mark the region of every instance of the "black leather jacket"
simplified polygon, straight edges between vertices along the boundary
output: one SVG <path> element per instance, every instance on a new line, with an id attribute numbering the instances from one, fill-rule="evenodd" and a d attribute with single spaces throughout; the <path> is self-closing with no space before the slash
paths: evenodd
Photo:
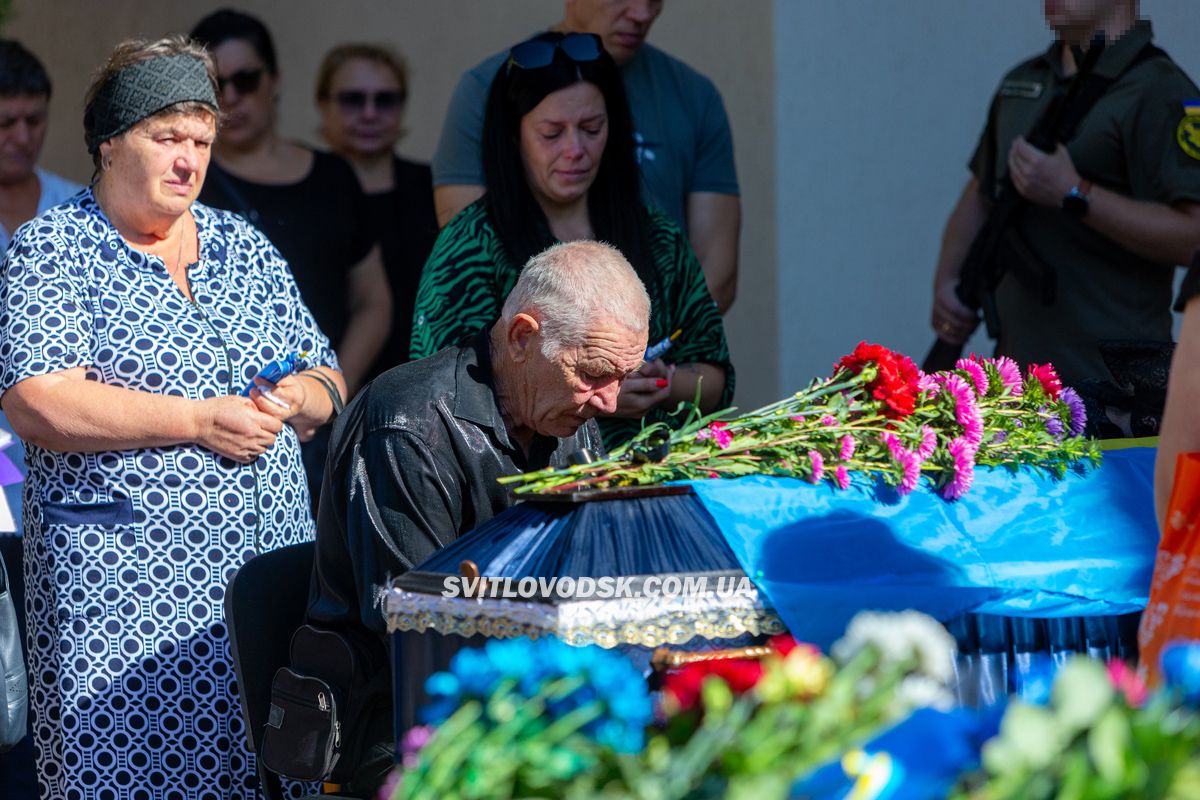
<path id="1" fill-rule="evenodd" d="M 385 626 L 378 600 L 380 588 L 462 534 L 472 530 L 512 504 L 509 494 L 495 479 L 553 465 L 564 466 L 568 455 L 586 446 L 596 455 L 604 451 L 595 422 L 590 420 L 569 439 L 535 436 L 528 457 L 510 440 L 495 396 L 487 330 L 459 346 L 449 348 L 425 359 L 398 366 L 378 377 L 344 410 L 334 426 L 319 507 L 313 580 L 310 595 L 309 622 L 328 629 L 367 628 L 382 635 Z"/>

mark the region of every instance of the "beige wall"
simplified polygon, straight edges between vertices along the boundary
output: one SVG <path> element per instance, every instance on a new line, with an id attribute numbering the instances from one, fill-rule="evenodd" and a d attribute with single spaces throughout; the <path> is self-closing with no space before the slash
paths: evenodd
<path id="1" fill-rule="evenodd" d="M 281 129 L 290 136 L 315 141 L 316 116 L 311 97 L 316 67 L 327 48 L 347 40 L 381 41 L 392 45 L 408 59 L 413 77 L 406 123 L 410 132 L 399 148 L 404 154 L 424 161 L 431 157 L 448 99 L 459 74 L 483 58 L 558 20 L 561 14 L 561 0 L 417 0 L 319 2 L 315 0 L 245 0 L 236 6 L 262 18 L 275 36 L 284 83 L 280 103 Z M 710 76 L 722 92 L 730 114 L 744 201 L 740 298 L 726 321 L 738 376 L 738 404 L 744 408 L 774 399 L 778 391 L 774 183 L 774 69 L 771 31 L 772 9 L 770 0 L 672 0 L 655 26 L 650 40 Z M 134 35 L 151 36 L 188 30 L 201 16 L 224 4 L 213 2 L 151 2 L 139 0 L 14 0 L 14 15 L 4 34 L 20 39 L 46 63 L 55 85 L 50 130 L 42 161 L 46 166 L 82 182 L 92 172 L 82 141 L 81 104 L 88 77 L 117 41 Z"/>

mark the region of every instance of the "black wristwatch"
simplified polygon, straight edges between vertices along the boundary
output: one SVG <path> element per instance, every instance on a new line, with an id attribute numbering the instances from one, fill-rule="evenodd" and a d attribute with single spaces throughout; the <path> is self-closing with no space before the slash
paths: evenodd
<path id="1" fill-rule="evenodd" d="M 1070 190 L 1062 200 L 1061 205 L 1062 211 L 1068 216 L 1075 219 L 1082 219 L 1089 212 L 1089 194 L 1092 187 L 1091 182 L 1082 178 L 1079 183 Z"/>

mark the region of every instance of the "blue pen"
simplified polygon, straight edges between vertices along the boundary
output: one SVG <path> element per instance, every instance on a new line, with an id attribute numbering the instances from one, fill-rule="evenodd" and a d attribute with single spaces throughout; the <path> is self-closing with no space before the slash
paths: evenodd
<path id="1" fill-rule="evenodd" d="M 301 370 L 305 367 L 304 360 L 308 352 L 293 352 L 283 358 L 272 361 L 262 367 L 256 375 L 256 379 L 262 379 L 272 384 L 278 383 L 282 378 Z M 251 380 L 241 392 L 241 396 L 249 396 L 251 390 L 257 387 L 255 380 Z"/>
<path id="2" fill-rule="evenodd" d="M 672 335 L 647 348 L 644 355 L 644 362 L 651 362 L 663 356 L 673 346 L 673 342 L 682 335 L 682 329 L 677 329 Z"/>

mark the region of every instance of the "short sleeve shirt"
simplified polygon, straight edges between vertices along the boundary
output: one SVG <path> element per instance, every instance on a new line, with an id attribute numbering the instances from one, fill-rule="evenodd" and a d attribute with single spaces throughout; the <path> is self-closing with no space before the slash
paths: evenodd
<path id="1" fill-rule="evenodd" d="M 199 234 L 200 259 L 187 271 L 194 300 L 189 302 L 166 274 L 162 260 L 128 247 L 88 190 L 19 228 L 4 264 L 0 292 L 0 393 L 28 378 L 85 366 L 89 380 L 143 392 L 200 400 L 239 393 L 264 364 L 295 351 L 307 351 L 309 364 L 337 367 L 336 356 L 303 303 L 284 260 L 262 234 L 233 215 L 193 203 L 192 211 Z M 27 444 L 27 525 L 37 526 L 44 502 L 63 504 L 128 503 L 135 523 L 234 525 L 253 531 L 263 513 L 279 531 L 312 528 L 295 430 L 286 424 L 272 447 L 250 468 L 192 444 L 96 453 L 60 453 Z M 259 502 L 260 485 L 275 493 L 268 505 Z"/>
<path id="2" fill-rule="evenodd" d="M 1079 220 L 1068 218 L 1059 209 L 1029 206 L 1021 219 L 1020 231 L 1035 254 L 1054 269 L 1055 300 L 1049 307 L 1042 302 L 1040 286 L 1026 285 L 1009 270 L 996 291 L 1002 331 L 997 350 L 1024 363 L 1054 362 L 1068 383 L 1089 379 L 1112 380 L 1098 349 L 1103 340 L 1170 340 L 1173 265 L 1156 264 L 1131 253 Z M 1150 23 L 1144 20 L 1107 47 L 1096 66 L 1098 74 L 1118 77 L 1083 119 L 1066 147 L 1079 174 L 1095 184 L 1133 199 L 1164 204 L 1200 200 L 1200 116 L 1188 113 L 1192 102 L 1200 102 L 1198 88 L 1168 57 L 1139 55 L 1152 38 Z M 970 163 L 985 195 L 994 198 L 1007 169 L 1007 156 L 1014 138 L 1028 134 L 1055 94 L 1069 84 L 1061 72 L 1060 45 L 1056 43 L 1045 53 L 1023 63 L 1006 75 L 993 101 L 987 125 Z"/>
<path id="3" fill-rule="evenodd" d="M 709 79 L 677 59 L 648 44 L 643 44 L 634 59 L 621 69 L 635 126 L 636 151 L 642 178 L 643 201 L 660 209 L 686 231 L 686 200 L 690 193 L 703 192 L 737 195 L 739 191 L 733 155 L 732 137 L 725 107 L 717 89 Z M 506 57 L 506 53 L 493 56 L 462 76 L 453 94 L 433 161 L 434 185 L 482 185 L 481 144 L 488 89 Z"/>

